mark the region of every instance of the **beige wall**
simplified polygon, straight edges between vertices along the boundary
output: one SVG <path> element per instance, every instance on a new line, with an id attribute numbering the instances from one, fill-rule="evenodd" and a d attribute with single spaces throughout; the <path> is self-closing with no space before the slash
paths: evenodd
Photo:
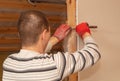
<path id="1" fill-rule="evenodd" d="M 102 59 L 94 66 L 93 67 L 83 71 L 79 73 L 80 77 L 79 81 L 120 81 L 120 32 L 120 0 L 79 0 L 79 8 L 78 13 L 79 11 L 78 17 L 79 17 L 78 21 L 81 22 L 81 21 L 85 21 L 89 22 L 90 25 L 97 25 L 98 27 L 97 29 L 93 30 L 92 31 L 93 35 L 98 43 L 101 51 L 102 57 Z"/>

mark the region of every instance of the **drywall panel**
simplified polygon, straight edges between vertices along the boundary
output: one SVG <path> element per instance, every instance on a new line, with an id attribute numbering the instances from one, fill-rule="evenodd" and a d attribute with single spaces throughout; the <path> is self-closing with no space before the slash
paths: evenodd
<path id="1" fill-rule="evenodd" d="M 102 57 L 100 61 L 94 66 L 90 68 L 79 73 L 79 81 L 120 81 L 120 38 L 119 34 L 120 30 L 120 4 L 119 6 L 120 0 L 79 0 L 78 8 L 78 19 L 79 23 L 83 21 L 87 21 L 90 25 L 97 25 L 98 27 L 97 29 L 93 29 L 92 32 L 93 36 L 97 42 L 98 42 Z"/>

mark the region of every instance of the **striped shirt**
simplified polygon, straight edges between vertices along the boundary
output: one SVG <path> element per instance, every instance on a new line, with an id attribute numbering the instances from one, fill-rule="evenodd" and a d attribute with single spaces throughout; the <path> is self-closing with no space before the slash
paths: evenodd
<path id="1" fill-rule="evenodd" d="M 82 49 L 75 52 L 71 54 L 67 53 L 69 52 L 62 53 L 64 52 L 59 52 L 56 54 L 49 54 L 51 55 L 45 54 L 40 54 L 37 52 L 32 51 L 28 50 L 25 50 L 21 49 L 19 53 L 12 54 L 8 56 L 6 60 L 4 61 L 3 66 L 3 74 L 2 81 L 60 81 L 66 77 L 67 76 L 71 74 L 76 72 L 81 71 L 93 65 L 100 59 L 100 55 L 97 44 L 96 44 L 92 38 L 93 37 L 88 37 L 84 39 L 84 44 L 85 44 L 83 48 Z"/>

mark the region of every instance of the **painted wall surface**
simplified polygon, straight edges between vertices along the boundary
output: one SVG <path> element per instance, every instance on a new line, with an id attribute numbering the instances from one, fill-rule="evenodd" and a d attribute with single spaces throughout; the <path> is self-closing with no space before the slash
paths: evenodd
<path id="1" fill-rule="evenodd" d="M 78 18 L 79 23 L 83 21 L 87 21 L 90 25 L 97 25 L 98 27 L 97 29 L 93 29 L 92 32 L 93 36 L 98 43 L 101 53 L 102 57 L 100 61 L 94 66 L 79 73 L 79 81 L 120 81 L 120 0 L 79 0 L 78 14 L 79 20 Z"/>

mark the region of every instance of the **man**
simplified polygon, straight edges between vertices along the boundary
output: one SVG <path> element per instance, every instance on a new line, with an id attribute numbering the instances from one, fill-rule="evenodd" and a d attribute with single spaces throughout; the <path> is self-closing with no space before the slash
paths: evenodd
<path id="1" fill-rule="evenodd" d="M 82 23 L 76 26 L 76 32 L 82 37 L 85 44 L 85 45 L 83 48 L 83 49 L 77 51 L 72 54 L 70 54 L 67 52 L 64 53 L 60 52 L 59 52 L 55 54 L 49 54 L 45 53 L 46 46 L 51 48 L 53 46 L 60 41 L 65 38 L 65 36 L 69 33 L 70 29 L 69 25 L 63 24 L 57 28 L 59 29 L 57 29 L 52 37 L 50 37 L 50 27 L 49 27 L 47 19 L 46 19 L 44 14 L 38 11 L 27 11 L 23 13 L 22 14 L 19 19 L 18 24 L 18 28 L 21 39 L 22 44 L 22 48 L 19 53 L 12 54 L 8 56 L 3 65 L 3 74 L 2 81 L 60 81 L 70 74 L 80 71 L 91 66 L 97 62 L 100 58 L 100 55 L 97 44 L 96 44 L 91 36 L 90 30 L 87 24 L 88 23 Z M 52 43 L 52 38 L 56 38 L 55 39 L 56 42 Z M 49 40 L 49 44 L 48 42 Z"/>

